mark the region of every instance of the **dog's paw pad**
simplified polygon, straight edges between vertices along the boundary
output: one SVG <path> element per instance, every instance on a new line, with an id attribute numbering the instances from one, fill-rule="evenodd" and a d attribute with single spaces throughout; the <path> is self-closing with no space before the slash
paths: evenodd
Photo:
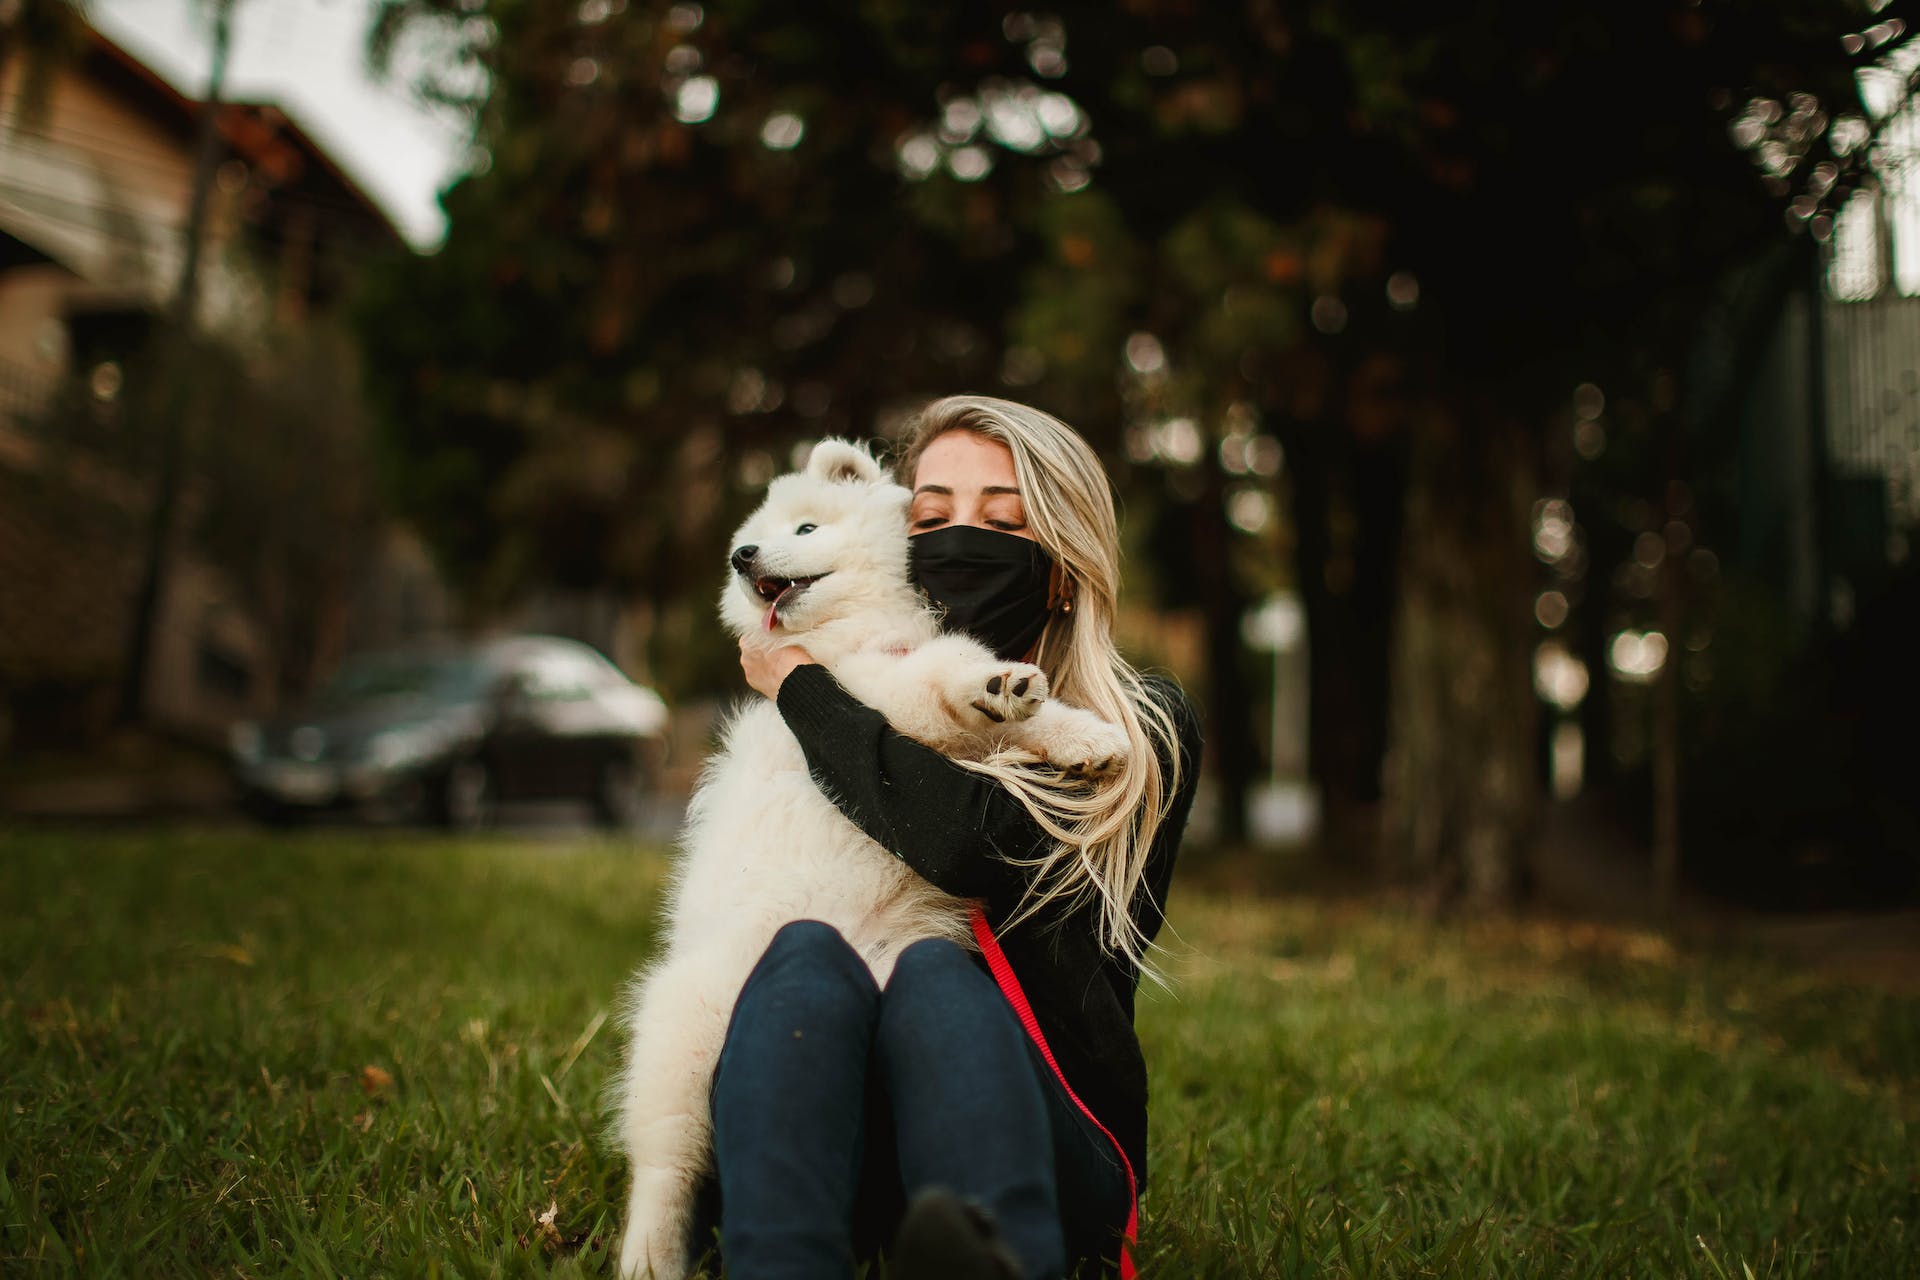
<path id="1" fill-rule="evenodd" d="M 1013 664 L 992 673 L 980 686 L 981 694 L 969 700 L 969 705 L 984 718 L 996 724 L 1022 720 L 1032 715 L 1045 699 L 1047 688 L 1046 677 L 1039 668 L 1026 664 Z"/>
<path id="2" fill-rule="evenodd" d="M 1099 782 L 1116 775 L 1124 762 L 1124 755 L 1111 755 L 1098 760 L 1069 762 L 1062 767 L 1062 771 L 1068 778 L 1078 781 Z"/>

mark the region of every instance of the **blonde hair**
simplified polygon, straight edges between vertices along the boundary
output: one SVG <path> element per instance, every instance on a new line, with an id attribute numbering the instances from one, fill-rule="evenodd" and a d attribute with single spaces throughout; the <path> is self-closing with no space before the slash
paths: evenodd
<path id="1" fill-rule="evenodd" d="M 1030 531 L 1070 583 L 1072 608 L 1051 615 L 1032 660 L 1048 674 L 1052 695 L 1123 727 L 1130 743 L 1129 762 L 1115 778 L 1093 788 L 1033 767 L 1024 757 L 994 757 L 965 766 L 995 779 L 1015 795 L 1056 843 L 1054 850 L 1034 860 L 1030 890 L 1013 919 L 1024 919 L 1052 902 L 1097 899 L 1101 943 L 1110 954 L 1123 954 L 1149 976 L 1146 941 L 1130 909 L 1141 887 L 1152 843 L 1179 782 L 1179 734 L 1168 709 L 1148 693 L 1138 672 L 1120 656 L 1113 638 L 1120 574 L 1117 512 L 1106 472 L 1088 443 L 1068 425 L 1037 409 L 996 398 L 955 395 L 930 404 L 908 424 L 899 466 L 900 481 L 910 485 L 926 445 L 947 432 L 964 431 L 1004 444 L 1011 453 Z"/>

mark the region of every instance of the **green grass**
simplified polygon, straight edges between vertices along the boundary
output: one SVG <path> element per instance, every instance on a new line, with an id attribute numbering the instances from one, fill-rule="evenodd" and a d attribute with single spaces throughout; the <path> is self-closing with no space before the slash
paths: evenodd
<path id="1" fill-rule="evenodd" d="M 601 1133 L 601 1094 L 619 1053 L 609 1002 L 643 951 L 661 869 L 657 853 L 613 843 L 455 842 L 357 831 L 127 833 L 16 831 L 0 839 L 0 1275 L 609 1274 L 623 1170 Z M 1147 997 L 1139 1015 L 1155 1086 L 1154 1168 L 1139 1258 L 1148 1277 L 1353 1276 L 1902 1276 L 1920 1271 L 1914 1124 L 1920 1079 L 1920 999 L 1816 980 L 1749 953 L 1676 953 L 1654 936 L 1547 924 L 1422 925 L 1383 908 L 1210 895 L 1186 886 L 1176 902 L 1175 994 Z"/>

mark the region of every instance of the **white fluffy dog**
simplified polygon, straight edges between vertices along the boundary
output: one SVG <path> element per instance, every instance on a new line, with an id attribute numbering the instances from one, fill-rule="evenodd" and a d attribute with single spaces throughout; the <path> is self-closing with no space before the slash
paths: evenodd
<path id="1" fill-rule="evenodd" d="M 782 925 L 801 918 L 825 921 L 842 934 L 884 984 L 901 950 L 918 939 L 941 936 L 971 946 L 967 902 L 945 895 L 856 828 L 822 793 L 774 703 L 757 697 L 735 713 L 692 798 L 668 901 L 663 952 L 633 981 L 629 1047 L 618 1091 L 618 1135 L 630 1162 L 632 1182 L 620 1261 L 622 1276 L 680 1280 L 688 1270 L 692 1201 L 710 1160 L 709 1087 L 735 1000 L 752 968 Z M 895 728 L 949 755 L 974 757 L 1010 748 L 1075 773 L 1098 776 L 1125 763 L 1126 737 L 1093 714 L 1046 699 L 1046 677 L 1036 666 L 1002 660 L 971 638 L 945 635 L 908 580 L 907 490 L 889 482 L 870 455 L 841 440 L 817 445 L 804 471 L 775 479 L 763 504 L 738 531 L 720 611 L 730 630 L 768 648 L 801 643 L 857 698 L 884 713 Z"/>

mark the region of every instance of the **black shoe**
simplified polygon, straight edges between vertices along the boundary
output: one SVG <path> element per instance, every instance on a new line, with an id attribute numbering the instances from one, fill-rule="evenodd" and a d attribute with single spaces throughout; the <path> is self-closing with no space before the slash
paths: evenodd
<path id="1" fill-rule="evenodd" d="M 998 1232 L 989 1210 L 946 1189 L 932 1188 L 917 1195 L 905 1213 L 888 1257 L 887 1280 L 1023 1280 L 1025 1272 Z"/>

